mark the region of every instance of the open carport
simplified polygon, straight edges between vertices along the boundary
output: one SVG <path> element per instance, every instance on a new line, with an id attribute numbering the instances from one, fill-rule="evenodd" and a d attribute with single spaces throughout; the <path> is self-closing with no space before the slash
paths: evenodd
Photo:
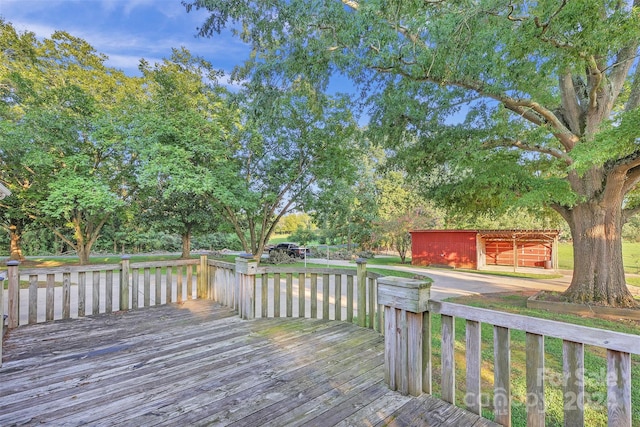
<path id="1" fill-rule="evenodd" d="M 412 240 L 412 265 L 418 265 L 474 269 L 504 269 L 505 267 L 513 269 L 534 268 L 552 270 L 558 270 L 558 230 L 418 230 L 411 232 Z"/>

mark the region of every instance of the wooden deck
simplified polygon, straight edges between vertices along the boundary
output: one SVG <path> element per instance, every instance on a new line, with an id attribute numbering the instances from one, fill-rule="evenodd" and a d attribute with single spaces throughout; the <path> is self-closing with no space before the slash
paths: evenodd
<path id="1" fill-rule="evenodd" d="M 266 319 L 243 321 L 227 309 L 205 300 L 192 300 L 185 303 L 22 327 L 10 331 L 4 344 L 4 364 L 0 371 L 0 425 L 129 425 L 133 426 L 184 425 L 284 426 L 288 425 L 359 426 L 489 426 L 494 424 L 429 396 L 410 398 L 388 390 L 383 381 L 383 338 L 375 332 L 337 321 L 299 319 Z"/>

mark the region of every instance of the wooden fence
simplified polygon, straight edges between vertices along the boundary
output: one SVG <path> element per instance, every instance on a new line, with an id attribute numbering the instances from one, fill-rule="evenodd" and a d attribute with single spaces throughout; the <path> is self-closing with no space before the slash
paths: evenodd
<path id="1" fill-rule="evenodd" d="M 17 264 L 9 264 L 7 274 L 8 288 L 6 301 L 2 301 L 5 292 L 0 292 L 0 307 L 7 307 L 7 325 L 11 328 L 19 325 L 182 301 L 189 298 L 207 298 L 233 308 L 245 319 L 264 317 L 304 317 L 347 321 L 385 333 L 385 365 L 389 370 L 384 377 L 390 387 L 406 394 L 433 393 L 434 379 L 439 378 L 439 394 L 442 399 L 453 404 L 461 400 L 470 412 L 491 411 L 496 422 L 510 427 L 512 417 L 513 373 L 511 369 L 512 331 L 521 331 L 525 334 L 527 426 L 545 426 L 545 385 L 549 380 L 545 368 L 545 336 L 562 340 L 563 353 L 561 379 L 564 402 L 564 426 L 584 425 L 585 385 L 584 346 L 597 346 L 606 358 L 606 405 L 609 426 L 632 426 L 631 393 L 632 355 L 640 354 L 640 336 L 614 332 L 432 300 L 422 294 L 417 304 L 404 304 L 405 293 L 391 293 L 380 299 L 380 287 L 392 280 L 367 271 L 365 261 L 359 261 L 354 269 L 271 267 L 260 267 L 253 259 L 240 257 L 233 263 L 211 260 L 204 256 L 198 260 L 131 263 L 125 258 L 120 264 L 41 270 L 19 270 Z M 492 325 L 493 349 L 482 348 L 482 323 Z M 465 390 L 456 390 L 456 362 L 464 360 Z M 402 288 L 423 292 L 428 286 L 397 278 L 391 281 Z M 435 333 L 440 335 L 440 358 L 435 360 L 432 342 Z M 465 323 L 464 340 L 456 339 L 456 319 Z M 494 373 L 491 381 L 482 377 L 484 363 L 492 366 Z M 440 316 L 440 330 L 434 330 L 434 316 Z M 21 304 L 21 296 L 26 296 L 29 304 Z M 28 288 L 20 291 L 21 278 Z M 490 390 L 486 390 L 486 382 L 492 382 Z M 482 398 L 488 395 L 492 397 L 490 401 Z"/>
<path id="2" fill-rule="evenodd" d="M 183 260 L 161 261 L 147 263 L 131 263 L 128 257 L 123 257 L 122 263 L 39 269 L 20 269 L 17 262 L 7 262 L 7 276 L 8 282 L 6 310 L 8 328 L 14 328 L 20 325 L 59 320 L 124 310 L 181 301 L 197 297 L 198 284 L 201 279 L 201 266 L 206 264 L 206 260 Z"/>

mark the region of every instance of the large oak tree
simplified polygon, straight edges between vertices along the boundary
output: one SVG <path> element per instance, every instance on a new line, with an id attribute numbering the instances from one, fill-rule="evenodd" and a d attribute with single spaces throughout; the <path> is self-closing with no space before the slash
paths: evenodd
<path id="1" fill-rule="evenodd" d="M 638 210 L 637 187 L 640 177 L 640 68 L 638 64 L 640 33 L 639 0 L 550 0 L 530 1 L 496 0 L 458 1 L 328 0 L 313 2 L 298 0 L 276 0 L 272 2 L 197 0 L 188 2 L 187 7 L 207 8 L 212 12 L 201 28 L 201 35 L 210 36 L 227 26 L 237 24 L 237 34 L 255 48 L 248 69 L 275 67 L 288 79 L 304 73 L 323 83 L 336 71 L 360 84 L 372 100 L 372 126 L 399 154 L 407 156 L 409 168 L 424 177 L 423 184 L 439 199 L 469 210 L 499 210 L 503 205 L 549 206 L 568 222 L 574 243 L 574 276 L 566 295 L 572 301 L 624 306 L 635 304 L 625 285 L 621 246 L 621 230 L 625 221 Z"/>

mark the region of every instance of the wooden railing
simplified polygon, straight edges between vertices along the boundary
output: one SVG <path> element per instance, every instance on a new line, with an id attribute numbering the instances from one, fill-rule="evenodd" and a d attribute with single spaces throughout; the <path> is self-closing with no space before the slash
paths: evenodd
<path id="1" fill-rule="evenodd" d="M 432 333 L 440 333 L 440 395 L 443 400 L 456 405 L 456 360 L 465 360 L 465 384 L 463 401 L 467 410 L 480 415 L 483 409 L 492 411 L 496 423 L 511 427 L 513 400 L 511 361 L 511 332 L 522 331 L 525 335 L 524 351 L 526 358 L 526 390 L 523 402 L 526 408 L 526 426 L 544 426 L 546 414 L 545 386 L 552 385 L 561 387 L 564 408 L 563 421 L 565 426 L 585 426 L 585 402 L 589 396 L 585 391 L 585 374 L 600 379 L 602 384 L 606 383 L 606 399 L 600 399 L 601 406 L 606 407 L 608 426 L 632 426 L 631 394 L 631 356 L 640 354 L 640 336 L 610 331 L 428 299 L 429 286 L 418 281 L 384 278 L 379 281 L 380 300 L 385 307 L 385 379 L 392 389 L 408 394 L 431 393 L 434 379 L 432 341 Z M 555 376 L 545 365 L 545 338 L 555 338 L 562 341 L 562 372 Z M 584 361 L 585 345 L 598 347 L 600 352 L 606 354 L 606 375 L 600 372 L 588 373 Z M 491 325 L 493 332 L 493 359 L 483 354 L 482 323 Z M 482 373 L 487 373 L 487 365 L 493 368 L 493 390 L 482 389 Z M 456 340 L 456 318 L 465 321 L 465 339 L 461 342 Z M 440 315 L 440 331 L 433 331 L 432 315 Z"/>
<path id="2" fill-rule="evenodd" d="M 11 261 L 7 263 L 7 326 L 11 329 L 20 325 L 72 318 L 176 302 L 197 297 L 201 275 L 201 266 L 206 265 L 206 261 L 196 259 L 132 263 L 128 257 L 123 257 L 121 263 L 40 269 L 19 269 L 19 263 Z"/>
<path id="3" fill-rule="evenodd" d="M 250 257 L 238 259 L 235 265 L 212 260 L 208 261 L 210 281 L 208 295 L 212 295 L 214 300 L 236 309 L 242 318 L 249 319 L 264 317 L 297 317 L 316 318 L 354 322 L 361 326 L 381 331 L 381 318 L 376 300 L 377 290 L 377 280 L 381 275 L 366 271 L 366 260 L 357 260 L 357 269 L 333 268 L 313 268 L 278 266 L 261 267 Z"/>
<path id="4" fill-rule="evenodd" d="M 464 319 L 466 323 L 466 393 L 464 399 L 470 411 L 480 414 L 482 397 L 481 380 L 481 323 L 487 323 L 493 326 L 494 384 L 492 401 L 496 421 L 504 425 L 511 425 L 511 398 L 510 333 L 516 329 L 526 333 L 526 394 L 527 426 L 545 426 L 545 382 L 552 381 L 561 383 L 564 402 L 564 426 L 584 426 L 585 382 L 584 345 L 595 346 L 606 351 L 607 374 L 600 379 L 606 381 L 607 393 L 606 405 L 609 426 L 632 426 L 631 395 L 631 354 L 640 354 L 640 336 L 603 330 L 587 327 L 444 302 L 430 301 L 429 311 L 442 316 L 442 398 L 451 403 L 455 403 L 455 354 L 454 321 L 456 317 Z M 549 374 L 545 367 L 545 336 L 562 340 L 563 354 L 561 380 Z M 592 373 L 597 377 L 600 373 Z"/>
<path id="5" fill-rule="evenodd" d="M 406 394 L 434 393 L 434 380 L 439 379 L 439 396 L 452 405 L 462 401 L 466 409 L 477 414 L 487 411 L 492 412 L 495 421 L 506 426 L 511 426 L 514 389 L 511 362 L 512 331 L 525 333 L 526 373 L 526 400 L 527 426 L 543 426 L 545 422 L 545 385 L 550 379 L 545 368 L 545 336 L 562 340 L 561 383 L 564 402 L 564 425 L 584 425 L 585 391 L 584 345 L 598 347 L 606 357 L 606 405 L 609 426 L 632 426 L 631 357 L 640 353 L 640 336 L 620 333 L 428 299 L 429 283 L 423 280 L 388 278 L 366 271 L 366 262 L 360 260 L 354 269 L 261 267 L 251 258 L 240 257 L 233 263 L 211 260 L 204 256 L 197 260 L 130 263 L 128 258 L 117 264 L 48 270 L 18 270 L 18 265 L 10 263 L 7 273 L 8 299 L 3 305 L 4 292 L 0 292 L 0 307 L 7 306 L 9 328 L 19 325 L 182 301 L 191 298 L 207 298 L 233 308 L 244 319 L 264 317 L 304 317 L 347 321 L 376 330 L 385 335 L 385 380 L 391 388 Z M 490 351 L 482 348 L 482 324 L 491 324 L 493 347 Z M 456 365 L 464 360 L 465 387 L 457 391 Z M 433 334 L 440 336 L 439 368 L 434 370 Z M 456 341 L 456 318 L 465 324 L 464 339 Z M 434 316 L 439 316 L 441 328 L 434 330 Z M 20 290 L 20 278 L 28 282 L 28 289 Z M 493 368 L 492 382 L 487 377 L 487 365 Z M 22 304 L 22 296 L 29 304 Z"/>

